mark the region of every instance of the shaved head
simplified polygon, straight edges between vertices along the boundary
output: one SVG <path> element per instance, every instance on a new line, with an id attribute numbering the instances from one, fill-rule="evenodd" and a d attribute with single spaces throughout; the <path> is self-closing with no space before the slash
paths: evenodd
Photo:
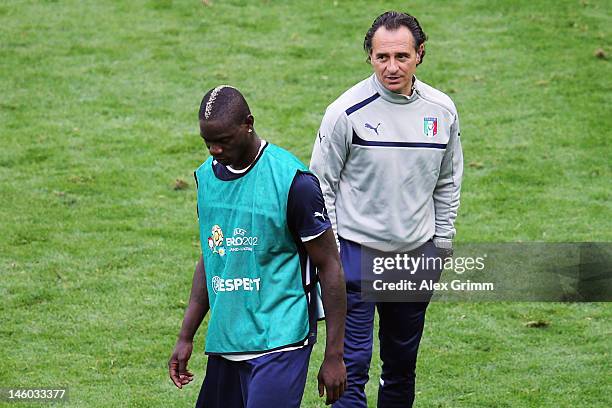
<path id="1" fill-rule="evenodd" d="M 222 85 L 209 90 L 205 95 L 200 105 L 199 114 L 200 133 L 210 153 L 219 164 L 230 165 L 237 169 L 246 167 L 256 157 L 260 144 L 260 140 L 254 130 L 254 118 L 244 97 L 236 88 L 226 85 Z"/>
<path id="2" fill-rule="evenodd" d="M 199 120 L 206 122 L 219 122 L 230 125 L 239 125 L 244 123 L 247 118 L 251 113 L 248 105 L 243 95 L 235 88 L 228 85 L 220 85 L 208 91 L 205 95 L 201 103 L 199 113 Z"/>

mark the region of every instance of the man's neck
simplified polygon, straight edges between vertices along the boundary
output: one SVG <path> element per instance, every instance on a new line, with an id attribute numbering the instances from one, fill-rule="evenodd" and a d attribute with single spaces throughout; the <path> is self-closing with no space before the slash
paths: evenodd
<path id="1" fill-rule="evenodd" d="M 414 90 L 414 85 L 415 77 L 413 76 L 409 85 L 406 88 L 408 89 L 403 89 L 401 93 L 403 95 L 410 97 L 412 94 Z"/>
<path id="2" fill-rule="evenodd" d="M 410 92 L 405 94 L 403 89 L 402 92 L 394 92 L 385 87 L 379 80 L 375 74 L 370 77 L 373 78 L 374 86 L 377 91 L 381 97 L 389 102 L 394 103 L 403 104 L 410 103 L 415 100 L 415 90 L 417 90 L 417 81 L 415 76 L 412 77 L 412 81 L 409 88 Z"/>
<path id="3" fill-rule="evenodd" d="M 236 170 L 241 170 L 246 168 L 250 166 L 254 161 L 257 157 L 261 144 L 261 139 L 257 135 L 253 135 L 253 140 L 247 149 L 247 153 L 245 154 L 244 159 L 237 163 L 233 163 L 229 166 Z"/>
<path id="4" fill-rule="evenodd" d="M 412 76 L 411 82 L 404 88 L 398 91 L 399 92 L 389 90 L 389 91 L 403 96 L 410 97 L 412 94 L 414 90 L 414 86 L 415 78 L 416 77 Z"/>

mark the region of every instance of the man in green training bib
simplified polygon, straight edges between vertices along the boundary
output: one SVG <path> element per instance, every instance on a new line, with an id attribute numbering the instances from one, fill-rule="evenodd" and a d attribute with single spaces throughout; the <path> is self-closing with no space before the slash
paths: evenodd
<path id="1" fill-rule="evenodd" d="M 199 109 L 200 131 L 211 157 L 195 171 L 202 254 L 195 269 L 190 298 L 176 346 L 168 364 L 170 377 L 178 389 L 192 381 L 193 375 L 187 369 L 195 334 L 206 313 L 211 309 L 206 338 L 207 369 L 196 407 L 221 408 L 299 407 L 303 394 L 310 354 L 316 338 L 317 320 L 322 314 L 318 288 L 320 284 L 327 331 L 325 357 L 318 375 L 320 397 L 326 392 L 326 404 L 334 403 L 341 396 L 346 386 L 346 371 L 343 361 L 343 344 L 346 303 L 344 278 L 333 233 L 317 178 L 292 154 L 259 138 L 254 129 L 254 120 L 246 101 L 238 90 L 229 86 L 219 86 L 206 93 Z"/>

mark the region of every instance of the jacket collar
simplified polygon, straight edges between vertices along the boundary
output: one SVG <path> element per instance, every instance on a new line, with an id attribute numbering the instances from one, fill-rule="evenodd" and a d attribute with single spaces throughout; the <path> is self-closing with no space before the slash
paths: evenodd
<path id="1" fill-rule="evenodd" d="M 419 82 L 415 76 L 413 76 L 412 94 L 408 96 L 390 91 L 382 85 L 374 73 L 371 77 L 374 88 L 381 97 L 387 101 L 392 103 L 401 104 L 406 104 L 410 103 L 414 101 L 418 98 L 418 84 Z"/>

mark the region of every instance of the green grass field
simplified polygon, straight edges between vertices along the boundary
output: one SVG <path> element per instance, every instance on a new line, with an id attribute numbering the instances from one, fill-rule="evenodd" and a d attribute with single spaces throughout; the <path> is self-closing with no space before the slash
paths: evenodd
<path id="1" fill-rule="evenodd" d="M 409 2 L 391 1 L 213 1 L 210 7 L 198 0 L 70 1 L 18 0 L 0 3 L 0 387 L 68 387 L 70 407 L 146 407 L 193 406 L 205 366 L 202 329 L 198 335 L 191 367 L 196 372 L 196 383 L 179 392 L 167 377 L 166 363 L 177 336 L 199 247 L 192 172 L 207 156 L 197 128 L 197 112 L 203 92 L 224 82 L 242 89 L 256 118 L 256 129 L 263 138 L 287 148 L 307 162 L 325 107 L 344 90 L 371 73 L 361 49 L 364 34 L 375 16 L 388 9 L 400 9 L 417 15 L 429 37 L 426 59 L 417 72 L 419 78 L 450 94 L 460 111 L 466 169 L 457 228 L 459 242 L 574 241 L 612 241 L 611 167 L 612 91 L 612 6 L 605 0 Z M 611 358 L 612 307 L 605 303 L 433 303 L 430 308 L 418 368 L 416 407 L 612 407 Z M 303 407 L 323 407 L 316 393 L 316 376 L 323 349 L 321 341 L 313 354 Z M 373 358 L 369 388 L 370 406 L 375 406 L 380 360 Z M 545 328 L 526 327 L 526 321 L 546 320 Z M 186 180 L 187 189 L 175 190 L 175 179 Z"/>

